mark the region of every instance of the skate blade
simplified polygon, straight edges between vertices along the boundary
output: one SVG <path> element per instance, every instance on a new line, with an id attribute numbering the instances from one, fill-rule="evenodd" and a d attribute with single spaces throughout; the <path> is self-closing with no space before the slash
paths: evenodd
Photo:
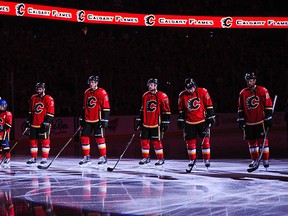
<path id="1" fill-rule="evenodd" d="M 141 165 L 139 163 L 139 167 L 145 169 L 150 169 L 151 167 L 150 163 L 148 163 Z"/>
<path id="2" fill-rule="evenodd" d="M 80 165 L 79 163 L 79 167 L 85 168 L 86 167 L 90 167 L 92 163 L 90 162 L 83 164 Z"/>
<path id="3" fill-rule="evenodd" d="M 26 164 L 27 167 L 37 167 L 39 165 L 36 163 L 32 163 L 34 164 Z"/>
<path id="4" fill-rule="evenodd" d="M 10 169 L 10 164 L 4 164 L 3 167 L 5 169 Z"/>
<path id="5" fill-rule="evenodd" d="M 196 164 L 191 168 L 190 166 L 186 169 L 186 173 L 194 172 L 198 170 L 197 169 Z"/>

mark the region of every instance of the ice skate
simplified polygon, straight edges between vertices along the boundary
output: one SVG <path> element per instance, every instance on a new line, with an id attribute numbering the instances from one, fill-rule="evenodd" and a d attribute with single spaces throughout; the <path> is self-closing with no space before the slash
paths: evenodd
<path id="1" fill-rule="evenodd" d="M 196 170 L 196 160 L 191 160 L 188 165 L 188 168 L 186 170 L 187 173 L 189 173 L 193 170 Z"/>
<path id="2" fill-rule="evenodd" d="M 37 164 L 37 159 L 35 158 L 30 158 L 26 163 L 27 166 L 36 166 Z"/>
<path id="3" fill-rule="evenodd" d="M 263 165 L 266 170 L 269 168 L 269 161 L 267 160 L 263 160 Z"/>
<path id="4" fill-rule="evenodd" d="M 107 163 L 107 156 L 102 156 L 99 158 L 98 165 L 106 165 Z"/>
<path id="5" fill-rule="evenodd" d="M 10 168 L 10 158 L 6 158 L 3 163 L 3 167 L 6 168 Z"/>
<path id="6" fill-rule="evenodd" d="M 41 165 L 43 165 L 47 164 L 47 158 L 42 158 L 40 162 Z"/>
<path id="7" fill-rule="evenodd" d="M 255 167 L 257 162 L 254 160 L 252 160 L 249 165 L 249 167 Z"/>
<path id="8" fill-rule="evenodd" d="M 79 163 L 80 166 L 83 167 L 90 166 L 91 164 L 90 156 L 88 155 L 89 156 L 84 156 L 84 157 Z"/>
<path id="9" fill-rule="evenodd" d="M 204 160 L 204 164 L 207 169 L 210 167 L 210 160 Z"/>
<path id="10" fill-rule="evenodd" d="M 155 164 L 155 166 L 163 166 L 164 162 L 165 164 L 165 159 L 163 158 L 161 159 L 159 159 Z"/>
<path id="11" fill-rule="evenodd" d="M 196 170 L 196 160 L 191 160 L 188 165 L 188 169 Z"/>
<path id="12" fill-rule="evenodd" d="M 143 158 L 139 163 L 139 165 L 142 165 L 150 163 L 150 157 L 146 158 Z"/>

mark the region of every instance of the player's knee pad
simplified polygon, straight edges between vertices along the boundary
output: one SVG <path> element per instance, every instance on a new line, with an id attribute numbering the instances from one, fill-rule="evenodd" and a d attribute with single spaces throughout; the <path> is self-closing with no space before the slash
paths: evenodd
<path id="1" fill-rule="evenodd" d="M 46 148 L 50 148 L 50 139 L 45 139 L 41 141 L 42 145 L 42 147 Z"/>
<path id="2" fill-rule="evenodd" d="M 258 140 L 256 139 L 252 139 L 254 140 L 247 140 L 248 146 L 251 147 L 249 148 L 258 147 Z"/>
<path id="3" fill-rule="evenodd" d="M 264 140 L 265 139 L 262 138 L 258 139 L 258 145 L 262 146 L 262 145 L 264 141 Z M 266 139 L 264 145 L 265 147 L 269 146 L 269 142 L 268 139 Z"/>
<path id="4" fill-rule="evenodd" d="M 184 141 L 186 142 L 186 147 L 188 150 L 191 149 L 195 149 L 196 148 L 196 144 L 197 140 L 195 139 L 191 139 L 193 140 L 188 140 Z"/>
<path id="5" fill-rule="evenodd" d="M 105 138 L 103 137 L 96 137 L 95 140 L 97 144 L 101 144 L 105 143 Z"/>
<path id="6" fill-rule="evenodd" d="M 150 149 L 150 141 L 145 139 L 145 140 L 142 139 L 140 140 L 141 144 L 141 148 L 144 149 Z"/>
<path id="7" fill-rule="evenodd" d="M 30 142 L 30 147 L 33 148 L 38 146 L 38 141 L 34 139 L 31 139 Z"/>
<path id="8" fill-rule="evenodd" d="M 81 143 L 85 145 L 89 144 L 90 142 L 90 138 L 87 136 L 81 136 L 80 139 Z"/>
<path id="9" fill-rule="evenodd" d="M 156 140 L 152 140 L 152 143 L 155 149 L 155 150 L 162 149 L 163 149 L 162 141 Z"/>
<path id="10" fill-rule="evenodd" d="M 205 136 L 202 148 L 205 149 L 211 148 L 210 147 L 210 138 L 206 137 Z"/>

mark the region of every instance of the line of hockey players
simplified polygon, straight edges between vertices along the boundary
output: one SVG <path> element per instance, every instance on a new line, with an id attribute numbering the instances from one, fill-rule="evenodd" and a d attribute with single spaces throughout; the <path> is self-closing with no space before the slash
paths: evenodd
<path id="1" fill-rule="evenodd" d="M 201 151 L 205 166 L 210 168 L 210 128 L 215 122 L 215 114 L 212 100 L 207 89 L 197 86 L 196 82 L 191 78 L 186 78 L 184 84 L 184 90 L 180 92 L 178 100 L 178 106 L 179 114 L 177 124 L 178 128 L 183 131 L 183 137 L 186 144 L 188 156 L 190 161 L 188 167 L 190 171 L 196 166 L 196 160 Z M 248 167 L 253 167 L 258 159 L 260 152 L 259 148 L 264 144 L 262 157 L 264 168 L 269 168 L 269 150 L 268 139 L 264 140 L 265 134 L 272 125 L 272 110 L 273 104 L 267 89 L 264 87 L 256 85 L 256 75 L 253 73 L 246 73 L 245 78 L 247 86 L 239 93 L 238 110 L 238 119 L 239 127 L 243 130 L 249 149 L 250 154 L 252 161 Z M 150 78 L 147 82 L 148 91 L 143 94 L 140 115 L 136 118 L 137 126 L 137 130 L 140 129 L 140 136 L 141 150 L 143 158 L 138 164 L 142 165 L 150 163 L 150 145 L 154 147 L 157 159 L 156 166 L 160 166 L 165 163 L 162 140 L 165 131 L 169 129 L 171 111 L 170 110 L 170 102 L 166 93 L 158 90 L 159 83 L 157 78 Z M 83 101 L 83 107 L 80 119 L 81 133 L 80 137 L 82 148 L 83 158 L 79 163 L 80 166 L 86 166 L 91 165 L 90 150 L 90 136 L 92 132 L 100 155 L 98 165 L 107 164 L 105 130 L 108 126 L 110 111 L 110 104 L 107 92 L 102 88 L 98 86 L 100 80 L 98 76 L 89 76 L 87 83 L 90 87 L 84 92 Z M 54 99 L 45 93 L 46 87 L 45 83 L 39 82 L 35 86 L 36 94 L 32 95 L 27 120 L 25 126 L 29 131 L 29 139 L 31 158 L 26 162 L 28 166 L 37 165 L 38 149 L 39 142 L 41 143 L 42 157 L 40 164 L 44 166 L 47 162 L 50 149 L 50 131 L 55 112 Z M 12 113 L 7 110 L 8 104 L 4 99 L 0 99 L 0 131 L 1 153 L 1 165 L 9 166 L 11 156 L 9 142 L 9 136 L 12 125 Z M 201 137 L 201 143 L 200 150 L 197 150 L 197 137 Z"/>

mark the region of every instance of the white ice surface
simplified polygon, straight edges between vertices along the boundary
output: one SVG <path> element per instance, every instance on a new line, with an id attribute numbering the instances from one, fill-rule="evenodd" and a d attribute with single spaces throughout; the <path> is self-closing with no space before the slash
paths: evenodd
<path id="1" fill-rule="evenodd" d="M 274 159 L 270 161 L 270 167 L 267 172 L 261 164 L 259 169 L 251 173 L 247 172 L 249 160 L 237 159 L 211 159 L 211 166 L 208 171 L 201 160 L 197 160 L 197 170 L 190 173 L 186 173 L 188 161 L 184 160 L 167 160 L 163 167 L 158 168 L 154 167 L 155 159 L 147 166 L 138 166 L 139 159 L 122 159 L 112 172 L 107 172 L 107 166 L 99 167 L 96 158 L 92 158 L 92 166 L 84 168 L 79 167 L 78 163 L 81 158 L 59 158 L 46 170 L 41 170 L 36 167 L 27 167 L 25 163 L 28 158 L 18 157 L 12 157 L 10 169 L 0 168 L 0 191 L 7 191 L 11 192 L 13 200 L 21 200 L 39 203 L 49 203 L 54 206 L 65 206 L 89 212 L 111 213 L 137 215 L 241 215 L 264 215 L 288 215 L 288 159 Z M 113 167 L 118 159 L 109 159 L 108 167 Z"/>

